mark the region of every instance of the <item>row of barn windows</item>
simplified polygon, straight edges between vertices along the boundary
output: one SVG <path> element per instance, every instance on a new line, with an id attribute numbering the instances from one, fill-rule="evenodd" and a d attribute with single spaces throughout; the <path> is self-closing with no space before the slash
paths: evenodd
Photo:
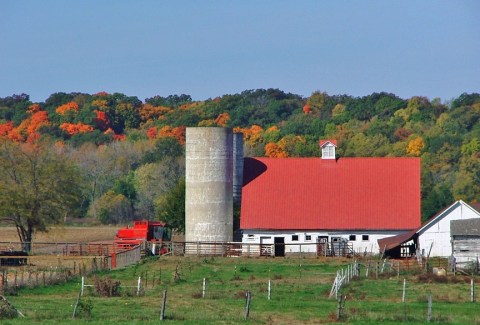
<path id="1" fill-rule="evenodd" d="M 350 235 L 349 237 L 349 241 L 356 241 L 357 239 L 357 235 Z M 369 239 L 369 235 L 361 235 L 362 242 L 363 241 L 368 241 Z M 299 239 L 299 235 L 292 235 L 291 241 L 298 241 Z M 305 235 L 305 241 L 310 241 L 312 240 L 312 236 L 310 235 Z"/>

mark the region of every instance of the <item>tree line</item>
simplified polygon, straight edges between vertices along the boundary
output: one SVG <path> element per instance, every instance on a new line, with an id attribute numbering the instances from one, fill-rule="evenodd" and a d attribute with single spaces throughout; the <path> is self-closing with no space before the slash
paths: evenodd
<path id="1" fill-rule="evenodd" d="M 75 217 L 106 223 L 122 223 L 136 218 L 165 219 L 181 229 L 178 215 L 183 213 L 179 204 L 173 204 L 183 198 L 185 128 L 196 126 L 225 126 L 244 134 L 246 156 L 291 157 L 305 157 L 320 156 L 318 139 L 336 139 L 338 143 L 337 155 L 345 157 L 393 156 L 398 157 L 421 156 L 422 218 L 427 219 L 458 198 L 471 202 L 479 200 L 480 162 L 480 93 L 464 94 L 448 102 L 416 96 L 405 100 L 391 93 L 376 93 L 366 96 L 332 95 L 319 91 L 305 97 L 275 89 L 256 89 L 195 102 L 189 95 L 155 96 L 144 100 L 118 93 L 54 93 L 43 102 L 32 102 L 26 93 L 0 98 L 0 139 L 1 143 L 0 218 L 11 221 L 13 215 L 30 212 L 28 227 L 43 227 L 35 224 L 40 215 L 52 221 Z M 71 204 L 57 205 L 53 204 L 57 191 L 68 197 Z M 47 201 L 45 195 L 52 196 L 52 207 L 37 203 Z M 16 197 L 22 195 L 27 198 L 21 207 Z M 44 175 L 45 188 L 38 182 Z M 25 170 L 31 173 L 20 177 Z M 37 174 L 31 171 L 41 167 Z"/>

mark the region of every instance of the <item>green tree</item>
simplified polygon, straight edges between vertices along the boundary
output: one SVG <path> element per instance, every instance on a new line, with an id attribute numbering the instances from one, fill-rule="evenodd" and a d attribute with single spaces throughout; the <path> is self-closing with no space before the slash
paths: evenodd
<path id="1" fill-rule="evenodd" d="M 57 223 L 78 207 L 82 185 L 80 177 L 76 167 L 50 146 L 42 144 L 17 144 L 0 138 L 0 221 L 16 226 L 23 250 L 27 252 L 31 251 L 32 235 L 37 231 L 47 231 L 49 225 Z"/>
<path id="2" fill-rule="evenodd" d="M 116 224 L 122 222 L 127 222 L 132 220 L 134 216 L 133 209 L 129 200 L 122 194 L 117 194 L 112 191 L 107 191 L 96 203 L 99 216 L 99 220 L 104 224 Z"/>
<path id="3" fill-rule="evenodd" d="M 155 207 L 160 220 L 164 221 L 172 228 L 183 232 L 185 228 L 185 179 L 183 176 L 178 182 L 174 188 L 173 188 L 164 195 L 157 199 L 155 203 Z"/>

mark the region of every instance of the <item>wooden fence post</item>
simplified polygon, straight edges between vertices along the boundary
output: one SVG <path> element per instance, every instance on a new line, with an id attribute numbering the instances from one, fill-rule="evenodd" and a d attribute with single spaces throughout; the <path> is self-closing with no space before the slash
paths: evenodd
<path id="1" fill-rule="evenodd" d="M 271 300 L 271 279 L 269 279 L 268 284 L 268 300 Z"/>
<path id="2" fill-rule="evenodd" d="M 72 316 L 72 319 L 74 319 L 76 315 L 76 312 L 78 305 L 79 304 L 81 295 L 83 295 L 83 285 L 81 289 L 79 292 L 74 308 Z M 82 279 L 83 281 L 83 276 Z"/>
<path id="3" fill-rule="evenodd" d="M 139 276 L 137 282 L 137 297 L 140 293 L 141 285 L 141 276 Z"/>
<path id="4" fill-rule="evenodd" d="M 167 299 L 167 290 L 165 289 L 164 288 L 163 293 L 162 304 L 160 316 L 160 320 L 164 320 L 165 318 L 166 301 Z"/>
<path id="5" fill-rule="evenodd" d="M 471 280 L 471 302 L 474 303 L 475 301 L 475 286 L 474 277 L 472 277 Z"/>
<path id="6" fill-rule="evenodd" d="M 251 295 L 250 290 L 247 290 L 246 295 L 246 313 L 245 317 L 247 321 L 249 319 L 250 307 Z"/>
<path id="7" fill-rule="evenodd" d="M 81 286 L 80 295 L 83 296 L 84 292 L 84 290 L 85 280 L 83 276 L 81 278 Z"/>
<path id="8" fill-rule="evenodd" d="M 404 278 L 403 284 L 403 288 L 402 301 L 404 304 L 406 301 L 406 279 Z"/>
<path id="9" fill-rule="evenodd" d="M 428 300 L 428 304 L 427 317 L 427 321 L 430 322 L 432 317 L 432 295 L 429 295 Z"/>
<path id="10" fill-rule="evenodd" d="M 203 278 L 202 293 L 202 298 L 205 298 L 206 290 L 206 278 Z"/>
<path id="11" fill-rule="evenodd" d="M 343 314 L 342 315 L 342 310 L 343 310 L 346 298 L 346 296 L 340 295 L 340 297 L 338 297 L 337 312 L 336 319 L 339 320 L 342 318 Z"/>

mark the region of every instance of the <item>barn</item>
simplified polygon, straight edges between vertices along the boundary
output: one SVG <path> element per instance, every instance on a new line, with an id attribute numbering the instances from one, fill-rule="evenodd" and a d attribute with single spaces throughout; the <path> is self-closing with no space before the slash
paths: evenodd
<path id="1" fill-rule="evenodd" d="M 416 229 L 394 237 L 379 239 L 379 247 L 384 250 L 386 255 L 393 257 L 409 257 L 414 255 L 423 256 L 449 257 L 452 253 L 451 236 L 451 221 L 456 220 L 462 220 L 476 218 L 480 218 L 480 213 L 471 206 L 461 200 L 459 200 L 454 203 L 440 212 L 429 220 L 424 224 Z"/>
<path id="2" fill-rule="evenodd" d="M 450 225 L 452 248 L 452 254 L 458 266 L 462 268 L 467 268 L 473 264 L 477 264 L 480 253 L 480 218 L 472 218 L 474 219 L 458 220 L 452 220 Z"/>
<path id="3" fill-rule="evenodd" d="M 323 152 L 321 158 L 244 158 L 244 180 L 242 196 L 240 225 L 243 243 L 260 245 L 259 254 L 281 256 L 301 251 L 318 254 L 336 254 L 336 249 L 347 247 L 349 251 L 375 253 L 379 252 L 378 239 L 404 233 L 420 227 L 420 158 L 335 158 L 336 142 L 327 140 L 319 142 Z"/>

